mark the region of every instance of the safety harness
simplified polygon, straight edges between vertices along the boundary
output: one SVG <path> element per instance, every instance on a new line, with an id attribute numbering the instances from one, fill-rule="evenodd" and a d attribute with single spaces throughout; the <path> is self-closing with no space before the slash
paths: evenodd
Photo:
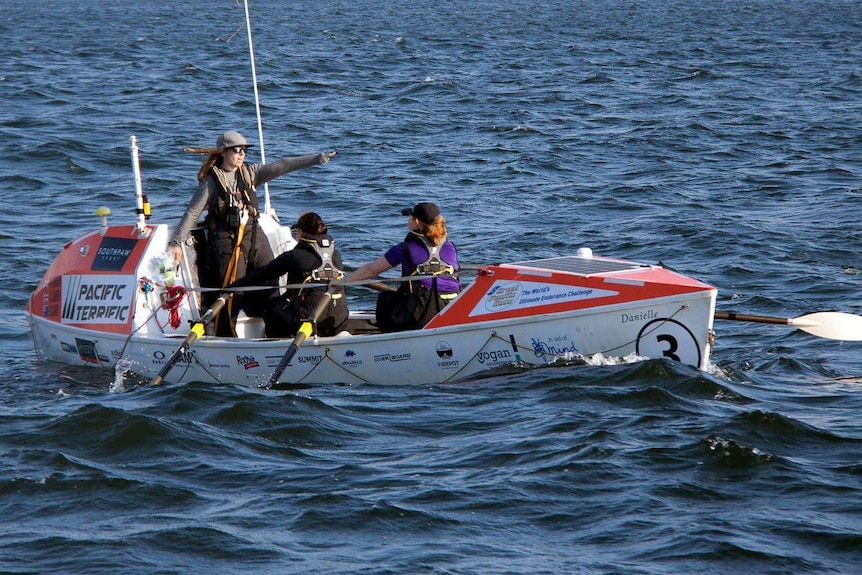
<path id="1" fill-rule="evenodd" d="M 424 235 L 410 231 L 402 244 L 402 249 L 409 266 L 412 270 L 409 276 L 418 275 L 429 275 L 436 276 L 445 274 L 453 276 L 457 280 L 453 266 L 444 261 L 440 255 L 441 248 L 444 242 L 439 245 L 435 245 L 431 240 Z M 410 256 L 409 245 L 410 241 L 421 243 L 428 250 L 428 255 L 424 261 L 418 265 L 414 265 Z M 439 297 L 444 300 L 453 299 L 458 293 L 438 293 Z M 414 290 L 412 280 L 407 286 L 410 291 Z M 436 291 L 436 277 L 432 279 L 434 291 Z"/>
<path id="2" fill-rule="evenodd" d="M 250 219 L 252 224 L 251 251 L 246 257 L 247 261 L 253 261 L 256 247 L 257 221 L 259 214 L 256 195 L 251 172 L 247 166 L 241 165 L 236 172 L 236 192 L 231 192 L 225 171 L 214 165 L 212 171 L 218 181 L 220 188 L 215 200 L 208 205 L 207 223 L 210 238 L 214 238 L 214 233 L 217 228 L 222 227 L 230 232 L 234 239 L 232 254 L 222 281 L 222 287 L 226 287 L 236 280 L 237 265 L 246 226 Z M 235 328 L 232 310 L 234 294 L 230 294 L 226 306 L 231 325 L 231 330 L 235 335 Z M 219 317 L 215 322 L 216 330 Z"/>
<path id="3" fill-rule="evenodd" d="M 308 272 L 302 283 L 308 283 L 329 282 L 333 280 L 340 280 L 345 276 L 344 271 L 337 268 L 333 261 L 333 257 L 335 249 L 335 241 L 327 237 L 318 237 L 316 238 L 304 237 L 299 240 L 298 247 L 303 246 L 312 250 L 321 261 L 320 265 L 316 268 Z M 332 292 L 332 298 L 333 302 L 343 297 L 343 293 L 337 292 Z M 298 298 L 303 298 L 303 290 L 306 288 L 300 288 L 297 293 Z"/>

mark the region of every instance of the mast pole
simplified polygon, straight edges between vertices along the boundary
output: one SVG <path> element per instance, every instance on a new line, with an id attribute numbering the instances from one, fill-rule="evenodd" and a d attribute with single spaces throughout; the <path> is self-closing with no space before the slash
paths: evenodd
<path id="1" fill-rule="evenodd" d="M 136 136 L 132 135 L 130 138 L 131 150 L 131 160 L 135 182 L 136 204 L 137 222 L 136 226 L 139 234 L 144 238 L 148 235 L 149 231 L 146 225 L 146 220 L 149 215 L 149 206 L 142 189 L 142 183 L 139 159 L 139 150 L 137 144 Z"/>
<path id="2" fill-rule="evenodd" d="M 260 146 L 261 163 L 266 163 L 262 122 L 258 86 L 256 75 L 255 63 L 251 29 L 248 0 L 244 0 L 245 15 L 250 59 L 256 111 Z M 264 212 L 267 213 L 271 211 L 271 204 L 268 183 L 264 183 Z"/>

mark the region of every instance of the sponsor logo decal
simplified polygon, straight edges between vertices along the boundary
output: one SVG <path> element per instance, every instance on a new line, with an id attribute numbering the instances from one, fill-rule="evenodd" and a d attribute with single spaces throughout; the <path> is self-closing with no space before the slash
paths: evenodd
<path id="1" fill-rule="evenodd" d="M 237 355 L 236 358 L 237 364 L 243 366 L 246 371 L 253 368 L 259 367 L 260 365 L 256 358 L 252 356 L 243 356 Z"/>
<path id="2" fill-rule="evenodd" d="M 297 358 L 297 363 L 302 364 L 307 364 L 309 363 L 313 365 L 318 365 L 323 359 L 325 355 L 310 355 L 308 356 L 301 356 Z"/>
<path id="3" fill-rule="evenodd" d="M 81 339 L 79 338 L 75 338 L 76 347 L 80 359 L 88 363 L 92 363 L 98 365 L 108 362 L 108 358 L 103 356 L 98 355 L 95 341 Z"/>
<path id="4" fill-rule="evenodd" d="M 385 354 L 375 355 L 373 359 L 375 363 L 384 362 L 393 362 L 406 361 L 412 359 L 411 353 L 402 353 L 400 354 Z"/>
<path id="5" fill-rule="evenodd" d="M 560 357 L 564 357 L 574 355 L 579 353 L 577 346 L 571 341 L 567 335 L 561 335 L 557 336 L 549 336 L 543 341 L 535 338 L 531 338 L 531 342 L 535 356 L 544 361 L 552 361 Z"/>
<path id="6" fill-rule="evenodd" d="M 132 300 L 138 283 L 134 276 L 81 275 L 68 275 L 62 277 L 62 298 L 63 302 L 61 320 L 62 324 L 113 324 L 124 325 L 129 321 Z"/>
<path id="7" fill-rule="evenodd" d="M 97 271 L 118 271 L 122 269 L 134 248 L 138 240 L 126 238 L 104 237 L 96 253 L 91 269 Z"/>
<path id="8" fill-rule="evenodd" d="M 619 295 L 617 291 L 585 287 L 534 282 L 496 281 L 470 313 L 471 317 L 506 311 L 526 309 L 555 304 L 572 302 Z"/>
<path id="9" fill-rule="evenodd" d="M 436 350 L 437 356 L 441 358 L 448 357 L 452 357 L 453 353 L 451 346 L 445 341 L 439 341 L 436 346 Z"/>
<path id="10" fill-rule="evenodd" d="M 344 357 L 340 363 L 343 367 L 358 367 L 363 365 L 363 360 L 356 358 L 356 354 L 353 350 L 347 349 L 344 354 Z"/>
<path id="11" fill-rule="evenodd" d="M 179 356 L 177 363 L 180 363 L 190 365 L 199 363 L 194 350 L 187 350 Z M 163 365 L 167 363 L 169 355 L 162 351 L 158 350 L 153 353 L 153 364 L 158 365 Z"/>
<path id="12" fill-rule="evenodd" d="M 476 357 L 480 364 L 496 365 L 500 364 L 509 363 L 512 361 L 512 352 L 507 349 L 502 350 L 497 350 L 483 351 L 476 354 Z"/>
<path id="13" fill-rule="evenodd" d="M 292 367 L 298 364 L 309 364 L 316 365 L 322 362 L 325 356 L 323 355 L 306 355 L 302 356 L 294 357 L 288 365 L 288 367 Z M 281 354 L 277 356 L 265 356 L 265 361 L 267 368 L 274 368 L 279 365 L 283 357 Z"/>
<path id="14" fill-rule="evenodd" d="M 485 310 L 490 313 L 506 310 L 513 305 L 521 291 L 521 284 L 517 282 L 496 282 L 485 295 L 482 300 Z"/>
<path id="15" fill-rule="evenodd" d="M 452 359 L 453 355 L 453 351 L 450 345 L 444 341 L 439 341 L 436 345 L 436 354 L 442 360 L 437 362 L 438 367 L 445 369 L 454 369 L 459 367 L 460 363 L 458 360 Z"/>

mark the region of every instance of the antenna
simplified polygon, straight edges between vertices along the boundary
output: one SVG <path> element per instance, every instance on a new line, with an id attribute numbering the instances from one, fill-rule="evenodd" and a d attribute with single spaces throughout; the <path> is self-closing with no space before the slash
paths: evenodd
<path id="1" fill-rule="evenodd" d="M 260 105 L 253 46 L 250 19 L 249 13 L 248 0 L 244 0 L 245 15 L 252 75 L 257 119 L 260 148 L 261 163 L 266 163 L 262 122 Z M 271 211 L 270 193 L 269 194 L 268 183 L 264 183 L 264 212 L 267 213 Z"/>
<path id="2" fill-rule="evenodd" d="M 149 235 L 150 231 L 146 225 L 146 220 L 150 215 L 150 207 L 149 202 L 143 193 L 139 159 L 139 151 L 136 136 L 132 135 L 130 139 L 132 165 L 135 182 L 136 202 L 136 208 L 137 220 L 136 229 L 141 237 L 145 237 Z M 103 227 L 107 221 L 103 220 Z M 111 210 L 107 210 L 108 215 Z"/>

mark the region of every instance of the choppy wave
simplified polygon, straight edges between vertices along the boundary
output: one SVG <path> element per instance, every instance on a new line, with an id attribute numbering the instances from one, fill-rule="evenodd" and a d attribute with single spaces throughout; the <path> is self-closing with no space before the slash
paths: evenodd
<path id="1" fill-rule="evenodd" d="M 0 183 L 5 201 L 0 220 L 4 265 L 0 267 L 0 452 L 3 456 L 0 561 L 2 572 L 437 573 L 855 573 L 862 562 L 859 516 L 862 365 L 858 342 L 833 342 L 784 327 L 716 321 L 712 366 L 705 372 L 644 358 L 574 357 L 537 370 L 512 365 L 461 384 L 435 386 L 290 386 L 268 391 L 197 384 L 152 388 L 117 371 L 54 365 L 33 357 L 23 306 L 60 246 L 96 224 L 96 207 L 111 206 L 114 221 L 132 221 L 134 208 L 128 137 L 138 136 L 144 187 L 158 221 L 178 219 L 194 187 L 200 158 L 181 149 L 210 143 L 225 129 L 257 132 L 241 7 L 232 0 L 165 5 L 155 1 L 88 3 L 6 5 L 0 31 L 7 40 L 0 78 Z M 251 1 L 267 158 L 336 148 L 338 156 L 326 166 L 271 182 L 273 205 L 284 217 L 311 208 L 325 215 L 348 262 L 370 261 L 403 235 L 400 207 L 428 198 L 440 203 L 462 260 L 470 264 L 569 253 L 584 245 L 601 254 L 663 264 L 717 286 L 719 309 L 791 317 L 828 309 L 862 314 L 858 250 L 862 12 L 858 2 L 663 3 L 454 1 L 398 4 L 369 0 L 290 6 L 271 0 Z"/>

